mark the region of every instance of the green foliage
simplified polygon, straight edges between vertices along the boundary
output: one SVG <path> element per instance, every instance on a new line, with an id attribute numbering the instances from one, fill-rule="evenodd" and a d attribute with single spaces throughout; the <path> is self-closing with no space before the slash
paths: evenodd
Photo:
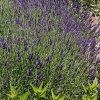
<path id="1" fill-rule="evenodd" d="M 65 96 L 56 95 L 58 96 L 56 96 L 53 91 L 54 90 L 51 90 L 52 98 L 54 100 L 64 100 L 65 98 Z"/>
<path id="2" fill-rule="evenodd" d="M 17 98 L 18 98 L 18 90 L 15 90 L 13 86 L 10 84 L 10 94 L 7 94 L 7 96 L 11 98 L 13 100 Z"/>
<path id="3" fill-rule="evenodd" d="M 42 82 L 39 87 L 39 88 L 35 86 L 31 83 L 30 84 L 33 90 L 36 94 L 36 97 L 40 100 L 42 98 L 46 98 L 46 92 L 48 87 L 48 83 L 43 89 L 43 82 Z"/>
<path id="4" fill-rule="evenodd" d="M 20 100 L 27 100 L 28 96 L 30 95 L 30 91 L 28 90 L 29 91 L 23 94 L 24 95 L 19 96 Z"/>
<path id="5" fill-rule="evenodd" d="M 95 77 L 95 81 L 94 79 L 93 84 L 90 84 L 89 80 L 88 83 L 88 87 L 86 87 L 82 84 L 83 87 L 85 92 L 85 95 L 82 96 L 82 99 L 85 100 L 97 100 L 98 93 L 97 89 L 98 85 L 97 83 L 97 79 Z"/>
<path id="6" fill-rule="evenodd" d="M 30 91 L 27 92 L 22 95 L 19 96 L 18 94 L 19 90 L 20 89 L 16 90 L 15 90 L 13 86 L 10 84 L 10 94 L 8 94 L 7 93 L 8 99 L 9 100 L 10 97 L 12 100 L 27 100 L 28 96 L 30 95 Z"/>

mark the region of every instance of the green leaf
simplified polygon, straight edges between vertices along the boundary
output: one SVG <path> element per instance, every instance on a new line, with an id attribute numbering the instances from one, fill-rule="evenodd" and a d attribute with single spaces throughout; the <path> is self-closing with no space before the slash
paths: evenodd
<path id="1" fill-rule="evenodd" d="M 82 84 L 83 88 L 85 92 L 86 94 L 87 92 L 87 91 L 86 87 Z"/>
<path id="2" fill-rule="evenodd" d="M 34 92 L 37 93 L 38 92 L 38 88 L 36 87 L 31 83 L 30 84 Z"/>
<path id="3" fill-rule="evenodd" d="M 97 93 L 96 93 L 91 96 L 93 98 L 97 96 Z"/>
<path id="4" fill-rule="evenodd" d="M 93 99 L 93 100 L 97 100 L 97 94 Z"/>
<path id="5" fill-rule="evenodd" d="M 43 82 L 42 82 L 39 87 L 38 90 L 42 91 Z"/>
<path id="6" fill-rule="evenodd" d="M 97 87 L 97 79 L 95 78 L 94 82 L 93 80 L 92 89 L 93 89 Z"/>
<path id="7" fill-rule="evenodd" d="M 39 100 L 45 100 L 45 98 L 41 97 L 40 96 Z"/>
<path id="8" fill-rule="evenodd" d="M 11 94 L 5 94 L 8 96 L 13 99 L 16 98 L 17 98 L 18 93 L 17 90 L 15 90 L 13 86 L 10 84 L 10 90 Z"/>
<path id="9" fill-rule="evenodd" d="M 10 84 L 11 95 L 13 93 L 17 94 L 17 90 L 15 90 L 13 86 Z"/>
<path id="10" fill-rule="evenodd" d="M 46 98 L 46 92 L 48 87 L 48 83 L 42 90 L 41 95 L 41 97 Z"/>
<path id="11" fill-rule="evenodd" d="M 83 95 L 82 98 L 82 100 L 87 100 L 87 95 Z"/>
<path id="12" fill-rule="evenodd" d="M 56 96 L 55 95 L 52 89 L 51 92 L 53 100 L 54 100 Z"/>
<path id="13" fill-rule="evenodd" d="M 47 91 L 48 85 L 48 84 L 42 89 L 42 93 L 41 94 Z"/>
<path id="14" fill-rule="evenodd" d="M 51 92 L 53 100 L 58 100 L 59 96 L 59 95 L 56 96 L 53 91 L 52 89 Z"/>
<path id="15" fill-rule="evenodd" d="M 42 93 L 40 97 L 45 98 L 46 98 L 46 92 L 43 93 L 43 95 Z"/>
<path id="16" fill-rule="evenodd" d="M 59 100 L 64 100 L 65 98 L 65 96 L 63 96 L 58 99 Z"/>
<path id="17" fill-rule="evenodd" d="M 28 96 L 30 95 L 30 91 L 27 92 L 22 95 L 18 97 L 20 97 L 20 100 L 27 100 Z"/>
<path id="18" fill-rule="evenodd" d="M 90 91 L 92 91 L 92 86 L 89 81 L 88 79 L 88 83 Z"/>

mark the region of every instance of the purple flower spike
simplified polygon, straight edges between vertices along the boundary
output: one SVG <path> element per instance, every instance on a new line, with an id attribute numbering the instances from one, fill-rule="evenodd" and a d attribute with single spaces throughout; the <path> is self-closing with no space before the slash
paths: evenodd
<path id="1" fill-rule="evenodd" d="M 95 79 L 95 75 L 91 75 L 90 77 L 90 81 L 93 81 Z"/>
<path id="2" fill-rule="evenodd" d="M 49 62 L 50 64 L 52 57 L 51 56 L 48 56 L 46 60 L 48 64 Z"/>
<path id="3" fill-rule="evenodd" d="M 4 89 L 6 89 L 7 85 L 7 81 L 5 79 L 3 85 Z"/>
<path id="4" fill-rule="evenodd" d="M 27 46 L 28 44 L 26 40 L 24 40 L 24 46 Z"/>
<path id="5" fill-rule="evenodd" d="M 24 87 L 24 94 L 27 90 L 26 87 L 25 89 Z"/>
<path id="6" fill-rule="evenodd" d="M 10 72 L 8 72 L 8 80 L 10 80 Z"/>
<path id="7" fill-rule="evenodd" d="M 21 58 L 21 54 L 20 56 L 16 58 L 16 62 L 18 62 Z"/>
<path id="8" fill-rule="evenodd" d="M 29 78 L 32 72 L 32 68 L 28 70 L 30 71 L 27 72 L 28 75 L 28 79 Z"/>
<path id="9" fill-rule="evenodd" d="M 0 37 L 0 42 L 3 42 L 4 41 L 2 37 Z"/>
<path id="10" fill-rule="evenodd" d="M 71 55 L 73 55 L 75 51 L 76 50 L 72 50 Z"/>
<path id="11" fill-rule="evenodd" d="M 74 71 L 76 72 L 78 70 L 78 66 L 77 65 Z"/>
<path id="12" fill-rule="evenodd" d="M 67 69 L 68 71 L 71 67 L 71 64 L 69 64 Z"/>
<path id="13" fill-rule="evenodd" d="M 18 53 L 18 58 L 20 55 L 20 51 L 18 49 L 17 55 Z"/>
<path id="14" fill-rule="evenodd" d="M 62 55 L 64 51 L 64 47 L 63 49 L 61 49 L 60 55 Z"/>
<path id="15" fill-rule="evenodd" d="M 91 39 L 90 48 L 91 49 L 95 48 L 96 44 L 96 40 L 94 38 L 92 41 Z"/>
<path id="16" fill-rule="evenodd" d="M 76 60 L 79 56 L 79 55 L 78 53 L 75 57 Z"/>
<path id="17" fill-rule="evenodd" d="M 95 65 L 98 66 L 96 65 L 100 64 L 100 60 L 97 60 Z"/>
<path id="18" fill-rule="evenodd" d="M 50 45 L 52 45 L 53 40 L 54 39 L 50 38 Z"/>
<path id="19" fill-rule="evenodd" d="M 26 52 L 28 50 L 28 46 L 25 46 L 24 51 Z"/>
<path id="20" fill-rule="evenodd" d="M 38 81 L 37 79 L 34 83 L 35 87 L 36 85 L 37 87 Z"/>
<path id="21" fill-rule="evenodd" d="M 16 24 L 20 24 L 18 25 L 22 26 L 22 22 L 17 15 L 16 20 Z"/>
<path id="22" fill-rule="evenodd" d="M 43 74 L 44 73 L 40 72 L 37 78 L 40 80 L 44 79 L 43 78 Z"/>
<path id="23" fill-rule="evenodd" d="M 61 39 L 61 35 L 58 36 L 58 41 L 62 40 Z"/>
<path id="24" fill-rule="evenodd" d="M 10 38 L 10 43 L 14 42 L 13 41 L 13 37 L 11 33 Z"/>
<path id="25" fill-rule="evenodd" d="M 55 69 L 56 70 L 54 71 L 59 70 L 60 64 L 58 64 Z"/>
<path id="26" fill-rule="evenodd" d="M 70 44 L 69 43 L 70 39 L 69 37 L 67 41 L 66 40 L 66 45 Z"/>
<path id="27" fill-rule="evenodd" d="M 29 61 L 31 61 L 33 57 L 33 52 L 29 54 L 28 57 Z"/>
<path id="28" fill-rule="evenodd" d="M 4 65 L 7 66 L 8 65 L 8 61 L 5 61 Z"/>
<path id="29" fill-rule="evenodd" d="M 83 72 L 85 73 L 87 71 L 88 67 L 89 66 L 86 66 Z"/>
<path id="30" fill-rule="evenodd" d="M 73 74 L 70 74 L 71 77 L 74 78 L 76 73 L 75 71 Z"/>
<path id="31" fill-rule="evenodd" d="M 7 46 L 6 42 L 1 43 L 3 44 L 3 49 L 6 49 L 7 47 Z"/>
<path id="32" fill-rule="evenodd" d="M 40 56 L 38 54 L 35 59 L 35 60 L 39 61 L 40 60 Z"/>

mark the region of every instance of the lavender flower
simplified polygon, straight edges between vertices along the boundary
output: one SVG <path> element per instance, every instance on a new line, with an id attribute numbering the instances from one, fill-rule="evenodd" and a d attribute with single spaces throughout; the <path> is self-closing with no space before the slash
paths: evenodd
<path id="1" fill-rule="evenodd" d="M 40 56 L 38 54 L 35 59 L 35 60 L 39 61 L 40 60 Z"/>
<path id="2" fill-rule="evenodd" d="M 37 79 L 34 83 L 34 86 L 37 86 L 38 85 L 38 81 Z"/>
<path id="3" fill-rule="evenodd" d="M 78 68 L 78 67 L 77 65 L 74 71 L 76 72 Z"/>
<path id="4" fill-rule="evenodd" d="M 10 38 L 10 42 L 12 45 L 13 39 L 13 37 L 11 33 Z"/>
<path id="5" fill-rule="evenodd" d="M 89 66 L 86 66 L 83 72 L 85 73 L 87 71 L 88 67 Z"/>
<path id="6" fill-rule="evenodd" d="M 70 38 L 68 38 L 67 42 L 66 40 L 66 44 L 67 46 L 70 40 Z"/>
<path id="7" fill-rule="evenodd" d="M 20 52 L 19 49 L 17 53 L 18 57 L 20 56 Z"/>
<path id="8" fill-rule="evenodd" d="M 28 56 L 29 61 L 31 61 L 33 57 L 33 52 L 31 52 Z"/>
<path id="9" fill-rule="evenodd" d="M 28 46 L 25 46 L 24 49 L 25 53 L 28 49 Z"/>
<path id="10" fill-rule="evenodd" d="M 3 85 L 4 89 L 8 88 L 7 87 L 7 81 L 5 79 Z"/>
<path id="11" fill-rule="evenodd" d="M 27 46 L 28 44 L 26 40 L 24 40 L 24 46 Z"/>
<path id="12" fill-rule="evenodd" d="M 97 60 L 95 64 L 97 66 L 99 63 L 100 65 L 100 60 Z"/>
<path id="13" fill-rule="evenodd" d="M 30 68 L 27 73 L 28 75 L 28 77 L 29 79 L 32 72 L 32 68 Z"/>
<path id="14" fill-rule="evenodd" d="M 16 37 L 15 43 L 18 45 L 21 41 L 20 37 L 18 37 L 17 39 Z"/>
<path id="15" fill-rule="evenodd" d="M 48 64 L 49 62 L 50 64 L 52 57 L 51 56 L 48 56 L 46 60 Z"/>
<path id="16" fill-rule="evenodd" d="M 8 80 L 10 80 L 10 72 L 8 72 Z"/>
<path id="17" fill-rule="evenodd" d="M 1 36 L 0 39 L 0 43 L 4 42 L 3 38 Z"/>
<path id="18" fill-rule="evenodd" d="M 71 55 L 73 55 L 75 51 L 76 50 L 72 50 Z"/>
<path id="19" fill-rule="evenodd" d="M 50 40 L 50 45 L 52 45 L 53 39 L 51 37 L 50 39 L 49 42 Z"/>
<path id="20" fill-rule="evenodd" d="M 76 60 L 79 56 L 79 55 L 78 53 L 75 57 Z"/>
<path id="21" fill-rule="evenodd" d="M 7 66 L 8 65 L 8 61 L 6 60 L 4 64 L 4 66 Z"/>
<path id="22" fill-rule="evenodd" d="M 16 24 L 20 24 L 18 25 L 22 26 L 22 22 L 19 18 L 19 16 L 17 16 L 16 19 Z"/>
<path id="23" fill-rule="evenodd" d="M 61 56 L 64 51 L 64 48 L 62 48 L 60 54 Z"/>
<path id="24" fill-rule="evenodd" d="M 27 90 L 26 87 L 25 89 L 24 87 L 24 94 Z"/>
<path id="25" fill-rule="evenodd" d="M 60 64 L 56 65 L 55 71 L 59 70 L 60 66 Z"/>
<path id="26" fill-rule="evenodd" d="M 69 75 L 72 76 L 70 77 L 74 78 L 76 74 L 76 72 L 73 73 Z"/>
<path id="27" fill-rule="evenodd" d="M 20 56 L 16 58 L 16 62 L 18 62 L 21 58 L 21 54 Z"/>
<path id="28" fill-rule="evenodd" d="M 4 49 L 8 48 L 7 47 L 7 43 L 6 42 L 2 42 L 3 48 Z"/>
<path id="29" fill-rule="evenodd" d="M 71 64 L 68 64 L 68 66 L 67 70 L 69 70 L 71 68 Z"/>
<path id="30" fill-rule="evenodd" d="M 90 49 L 91 49 L 95 48 L 96 42 L 96 40 L 94 39 L 91 40 Z"/>
<path id="31" fill-rule="evenodd" d="M 38 80 L 42 80 L 43 78 L 43 73 L 41 71 L 37 77 Z"/>
<path id="32" fill-rule="evenodd" d="M 43 68 L 44 67 L 42 61 L 39 61 L 40 68 Z"/>

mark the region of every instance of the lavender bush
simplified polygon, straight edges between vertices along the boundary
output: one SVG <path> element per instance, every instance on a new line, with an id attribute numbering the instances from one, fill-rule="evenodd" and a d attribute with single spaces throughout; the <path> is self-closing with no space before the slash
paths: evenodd
<path id="1" fill-rule="evenodd" d="M 56 90 L 56 95 L 60 93 L 66 95 L 66 100 L 79 100 L 82 96 L 84 92 L 83 91 L 82 84 L 87 82 L 88 78 L 92 82 L 96 76 L 96 69 L 94 65 L 95 61 L 95 53 L 96 55 L 95 47 L 96 43 L 95 38 L 95 33 L 96 27 L 91 32 L 91 21 L 89 18 L 88 10 L 84 12 L 81 11 L 81 6 L 76 4 L 76 2 L 71 6 L 68 0 L 31 0 L 20 0 L 8 1 L 9 4 L 4 0 L 1 7 L 2 9 L 0 13 L 1 18 L 0 29 L 1 27 L 0 46 L 0 67 L 1 65 L 0 71 L 1 75 L 0 77 L 1 81 L 0 86 L 0 99 L 7 99 L 6 93 L 10 90 L 10 83 L 17 88 L 21 87 L 19 95 L 29 90 L 33 92 L 29 84 L 30 82 L 36 86 L 40 86 L 41 82 L 44 82 L 46 85 L 49 81 L 49 86 L 47 96 L 47 100 L 52 98 L 49 93 L 52 88 L 55 92 Z M 28 100 L 33 100 L 34 94 L 29 96 Z"/>

